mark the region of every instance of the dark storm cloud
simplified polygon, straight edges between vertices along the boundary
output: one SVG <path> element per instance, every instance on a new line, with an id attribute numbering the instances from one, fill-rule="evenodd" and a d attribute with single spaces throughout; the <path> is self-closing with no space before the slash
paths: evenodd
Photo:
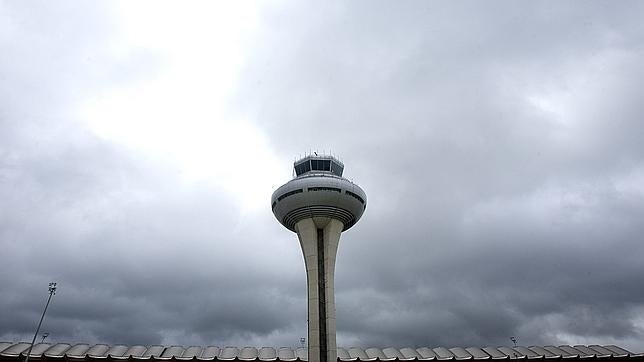
<path id="1" fill-rule="evenodd" d="M 0 301 L 2 310 L 19 313 L 1 313 L 0 324 L 18 336 L 30 333 L 42 307 L 42 287 L 50 279 L 59 281 L 61 285 L 47 322 L 57 341 L 72 340 L 107 341 L 125 343 L 159 343 L 169 338 L 170 342 L 191 340 L 200 343 L 229 340 L 239 334 L 263 334 L 282 327 L 288 319 L 286 305 L 304 303 L 304 299 L 289 295 L 290 279 L 277 277 L 279 272 L 271 260 L 263 260 L 253 244 L 257 237 L 252 231 L 236 235 L 227 230 L 238 221 L 221 211 L 235 209 L 231 201 L 208 190 L 179 188 L 172 180 L 175 175 L 163 171 L 146 169 L 144 175 L 139 163 L 108 147 L 72 147 L 59 145 L 52 155 L 38 154 L 34 164 L 25 161 L 19 168 L 8 168 L 13 174 L 4 179 L 3 245 L 12 256 L 3 262 L 2 284 L 8 291 Z"/>
<path id="2" fill-rule="evenodd" d="M 346 174 L 366 189 L 370 201 L 363 220 L 343 236 L 336 271 L 338 344 L 368 346 L 505 345 L 516 335 L 521 344 L 614 343 L 642 351 L 644 308 L 642 242 L 644 158 L 641 94 L 644 31 L 637 16 L 643 12 L 639 3 L 569 5 L 565 4 L 407 2 L 403 4 L 369 3 L 288 4 L 260 12 L 260 28 L 250 47 L 231 107 L 260 126 L 285 162 L 310 148 L 337 151 L 346 163 Z M 54 341 L 144 344 L 295 345 L 305 333 L 305 275 L 296 237 L 279 226 L 268 211 L 250 219 L 241 217 L 234 198 L 207 184 L 185 184 L 175 168 L 96 137 L 79 126 L 70 109 L 85 97 L 100 97 L 104 88 L 144 80 L 162 68 L 164 57 L 144 49 L 132 49 L 117 57 L 104 51 L 112 41 L 110 9 L 71 6 L 35 7 L 5 4 L 0 46 L 9 57 L 0 57 L 0 198 L 1 286 L 0 339 L 29 339 L 44 302 L 46 282 L 56 279 L 61 285 L 44 325 Z"/>
<path id="3" fill-rule="evenodd" d="M 20 167 L 4 167 L 8 174 L 2 181 L 4 206 L 2 231 L 3 246 L 12 256 L 3 260 L 2 284 L 6 291 L 0 301 L 0 310 L 17 312 L 0 314 L 5 339 L 30 334 L 42 307 L 44 287 L 49 279 L 60 281 L 60 290 L 54 301 L 46 326 L 57 341 L 74 340 L 105 341 L 117 343 L 189 343 L 223 343 L 241 335 L 263 335 L 279 328 L 288 327 L 289 313 L 306 304 L 302 296 L 292 293 L 293 277 L 282 277 L 274 259 L 265 260 L 255 244 L 262 232 L 261 227 L 243 232 L 230 232 L 230 227 L 239 221 L 221 210 L 235 210 L 232 201 L 210 190 L 197 188 L 183 189 L 172 179 L 177 176 L 163 170 L 143 170 L 141 163 L 108 147 L 69 146 L 67 140 L 64 145 L 48 149 L 50 154 L 36 154 L 37 160 L 21 162 Z"/>
<path id="4" fill-rule="evenodd" d="M 223 193 L 206 185 L 187 185 L 180 181 L 177 170 L 96 137 L 83 128 L 72 109 L 87 97 L 100 97 L 105 88 L 145 79 L 155 72 L 162 61 L 145 49 L 132 49 L 117 57 L 107 51 L 113 39 L 110 10 L 95 5 L 62 4 L 33 6 L 26 4 L 3 4 L 3 49 L 2 66 L 0 130 L 0 233 L 2 245 L 0 316 L 0 340 L 28 340 L 44 304 L 47 282 L 57 280 L 60 288 L 53 301 L 43 328 L 54 342 L 77 341 L 141 344 L 164 343 L 261 343 L 270 332 L 277 341 L 297 341 L 304 328 L 291 332 L 291 315 L 305 316 L 305 301 L 298 268 L 277 268 L 279 260 L 265 257 L 262 247 L 267 242 L 276 253 L 299 256 L 289 243 L 272 243 L 264 230 L 274 222 L 268 212 L 262 221 L 242 222 L 236 215 L 238 207 Z M 286 254 L 279 249 L 288 245 Z"/>
<path id="5" fill-rule="evenodd" d="M 639 3 L 617 8 L 597 3 L 580 6 L 499 2 L 492 4 L 461 3 L 455 4 L 422 3 L 390 4 L 334 4 L 323 9 L 303 7 L 269 13 L 258 50 L 245 72 L 247 85 L 239 94 L 240 110 L 251 113 L 274 139 L 290 139 L 289 143 L 274 143 L 285 156 L 313 146 L 338 151 L 347 163 L 346 173 L 357 180 L 369 194 L 369 209 L 360 225 L 344 236 L 337 263 L 337 297 L 339 344 L 367 345 L 463 345 L 508 344 L 511 335 L 527 345 L 615 340 L 641 350 L 642 324 L 642 244 L 643 193 L 620 189 L 622 179 L 640 180 L 644 153 L 640 138 L 644 133 L 643 110 L 638 101 L 644 74 L 641 67 L 643 30 L 632 13 Z M 539 104 L 541 96 L 555 104 Z"/>

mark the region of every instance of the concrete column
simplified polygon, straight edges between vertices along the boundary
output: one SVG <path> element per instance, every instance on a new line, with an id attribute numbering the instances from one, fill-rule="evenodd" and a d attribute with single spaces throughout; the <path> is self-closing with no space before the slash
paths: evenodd
<path id="1" fill-rule="evenodd" d="M 308 306 L 308 356 L 309 362 L 337 362 L 335 305 L 334 292 L 334 280 L 335 262 L 340 235 L 344 227 L 341 221 L 327 218 L 303 219 L 295 225 L 305 261 L 307 274 Z"/>

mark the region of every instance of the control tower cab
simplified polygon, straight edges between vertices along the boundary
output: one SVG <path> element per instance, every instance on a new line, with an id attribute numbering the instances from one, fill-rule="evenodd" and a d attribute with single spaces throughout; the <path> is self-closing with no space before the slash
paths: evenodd
<path id="1" fill-rule="evenodd" d="M 344 231 L 352 227 L 360 218 L 366 208 L 366 194 L 359 186 L 342 177 L 344 166 L 340 161 L 331 156 L 319 156 L 308 156 L 294 163 L 295 178 L 277 189 L 272 196 L 272 210 L 279 222 L 291 231 L 296 231 L 294 227 L 297 222 L 306 218 L 313 218 L 319 228 L 331 219 L 342 221 Z"/>

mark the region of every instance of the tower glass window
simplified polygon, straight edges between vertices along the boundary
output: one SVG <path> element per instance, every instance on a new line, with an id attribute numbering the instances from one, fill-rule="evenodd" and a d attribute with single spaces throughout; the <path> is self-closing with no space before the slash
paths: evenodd
<path id="1" fill-rule="evenodd" d="M 311 160 L 311 170 L 318 171 L 331 171 L 331 161 L 329 160 L 318 159 L 315 159 Z"/>
<path id="2" fill-rule="evenodd" d="M 329 159 L 308 157 L 305 159 L 300 161 L 294 165 L 294 169 L 297 177 L 311 171 L 317 171 L 330 172 L 337 176 L 342 176 L 344 166 L 333 158 Z"/>
<path id="3" fill-rule="evenodd" d="M 304 174 L 304 164 L 298 164 L 300 165 L 296 165 L 295 168 L 296 175 L 300 176 L 303 172 Z"/>
<path id="4" fill-rule="evenodd" d="M 341 177 L 343 172 L 343 166 L 335 162 L 331 162 L 331 172 L 336 175 Z"/>
<path id="5" fill-rule="evenodd" d="M 311 167 L 310 160 L 306 160 L 306 161 L 296 165 L 295 168 L 296 175 L 298 176 L 311 170 Z"/>

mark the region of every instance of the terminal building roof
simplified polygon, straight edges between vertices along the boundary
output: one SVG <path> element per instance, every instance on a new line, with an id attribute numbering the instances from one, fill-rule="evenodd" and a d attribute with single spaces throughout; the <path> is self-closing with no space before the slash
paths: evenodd
<path id="1" fill-rule="evenodd" d="M 109 361 L 122 360 L 175 361 L 179 360 L 218 361 L 307 361 L 307 349 L 303 347 L 298 348 L 284 347 L 277 348 L 269 347 L 246 347 L 188 346 L 164 346 L 156 345 L 150 346 L 136 345 L 132 346 L 122 345 L 90 344 L 41 343 L 35 344 L 30 355 L 30 361 Z M 588 362 L 592 359 L 600 359 L 604 362 L 621 361 L 644 361 L 644 354 L 636 354 L 614 345 L 577 345 L 573 346 L 561 345 L 559 346 L 503 347 L 461 347 L 447 348 L 443 347 L 401 348 L 338 348 L 338 361 L 408 361 L 431 360 L 497 360 L 522 359 L 566 360 L 566 362 Z M 29 348 L 29 343 L 0 342 L 0 362 L 22 362 Z"/>

